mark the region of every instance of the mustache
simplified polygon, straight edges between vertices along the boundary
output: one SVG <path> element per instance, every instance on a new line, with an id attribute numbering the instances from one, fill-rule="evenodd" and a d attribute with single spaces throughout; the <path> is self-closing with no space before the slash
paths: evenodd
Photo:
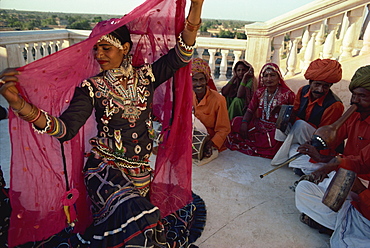
<path id="1" fill-rule="evenodd" d="M 323 92 L 313 91 L 314 94 L 324 95 L 324 93 Z"/>

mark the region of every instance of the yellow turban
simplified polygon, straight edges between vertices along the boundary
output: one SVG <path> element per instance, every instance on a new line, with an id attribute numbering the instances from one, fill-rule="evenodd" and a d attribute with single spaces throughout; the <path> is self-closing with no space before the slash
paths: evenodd
<path id="1" fill-rule="evenodd" d="M 309 66 L 304 75 L 307 80 L 322 81 L 329 83 L 336 83 L 340 81 L 342 77 L 342 73 L 341 64 L 335 60 L 327 59 L 317 59 L 313 61 L 312 61 Z"/>
<path id="2" fill-rule="evenodd" d="M 351 91 L 359 87 L 364 88 L 368 90 L 370 90 L 370 65 L 365 66 L 361 67 L 355 72 L 355 73 L 353 76 L 349 85 L 349 90 Z"/>

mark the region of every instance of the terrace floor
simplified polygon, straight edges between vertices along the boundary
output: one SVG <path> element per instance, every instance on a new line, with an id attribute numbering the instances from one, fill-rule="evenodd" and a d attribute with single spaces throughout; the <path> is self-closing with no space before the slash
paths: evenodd
<path id="1" fill-rule="evenodd" d="M 265 247 L 284 248 L 288 247 L 301 248 L 320 248 L 329 247 L 329 236 L 317 233 L 319 232 L 299 222 L 299 213 L 295 206 L 294 193 L 289 187 L 299 178 L 289 168 L 284 167 L 270 174 L 262 179 L 258 176 L 273 168 L 270 164 L 270 159 L 249 156 L 236 151 L 227 150 L 220 153 L 217 159 L 201 166 L 193 165 L 193 191 L 205 200 L 207 211 L 207 222 L 203 233 L 196 243 L 200 248 L 224 248 L 228 247 L 239 248 L 251 248 Z M 0 125 L 0 162 L 9 187 L 9 163 L 10 149 L 8 127 L 8 120 L 1 120 Z M 6 106 L 4 99 L 0 97 L 0 104 Z"/>

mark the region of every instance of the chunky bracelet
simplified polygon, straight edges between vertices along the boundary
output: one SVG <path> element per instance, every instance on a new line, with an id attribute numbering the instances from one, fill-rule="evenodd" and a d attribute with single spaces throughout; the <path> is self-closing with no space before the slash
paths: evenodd
<path id="1" fill-rule="evenodd" d="M 190 51 L 192 53 L 195 47 L 195 44 L 191 46 L 185 44 L 185 43 L 182 38 L 182 34 L 181 32 L 178 38 L 178 41 L 179 45 L 187 51 Z"/>
<path id="2" fill-rule="evenodd" d="M 32 126 L 33 130 L 39 134 L 43 134 L 47 132 L 47 131 L 50 127 L 51 123 L 51 120 L 47 112 L 43 110 L 39 110 L 45 115 L 46 121 L 46 125 L 44 129 L 40 129 L 37 127 L 32 123 Z"/>
<path id="3" fill-rule="evenodd" d="M 248 121 L 243 119 L 242 122 L 247 123 L 248 123 Z"/>
<path id="4" fill-rule="evenodd" d="M 202 23 L 202 22 L 201 18 L 199 24 L 194 24 L 189 21 L 187 17 L 186 19 L 185 24 L 185 29 L 186 29 L 191 32 L 197 31 L 200 27 Z"/>
<path id="5" fill-rule="evenodd" d="M 33 123 L 39 119 L 41 115 L 41 110 L 38 108 L 37 107 L 38 112 L 35 118 L 29 121 L 31 123 Z"/>
<path id="6" fill-rule="evenodd" d="M 37 107 L 30 103 L 31 107 L 31 111 L 26 115 L 20 115 L 19 113 L 19 117 L 24 120 L 28 122 L 32 121 L 36 121 L 39 116 L 38 117 L 40 111 Z"/>
<path id="7" fill-rule="evenodd" d="M 26 101 L 22 98 L 21 97 L 22 101 L 21 106 L 19 109 L 16 109 L 12 108 L 13 112 L 16 114 L 18 114 L 25 106 Z"/>

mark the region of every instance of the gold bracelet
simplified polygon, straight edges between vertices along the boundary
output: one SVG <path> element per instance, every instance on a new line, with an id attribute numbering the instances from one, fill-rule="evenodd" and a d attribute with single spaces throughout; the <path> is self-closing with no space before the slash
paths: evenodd
<path id="1" fill-rule="evenodd" d="M 12 108 L 13 112 L 16 114 L 18 114 L 25 106 L 26 101 L 22 98 L 21 97 L 22 101 L 21 106 L 19 109 L 16 109 Z"/>
<path id="2" fill-rule="evenodd" d="M 35 106 L 33 104 L 29 104 L 31 105 L 31 109 L 30 113 L 26 114 L 28 115 L 22 116 L 24 115 L 19 115 L 20 118 L 24 120 L 29 122 L 33 120 L 35 120 L 39 113 L 39 109 Z"/>
<path id="3" fill-rule="evenodd" d="M 188 19 L 188 18 L 187 16 L 185 23 L 185 27 L 188 31 L 192 32 L 197 31 L 200 27 L 202 23 L 202 22 L 201 18 L 199 24 L 195 24 L 191 23 Z"/>

